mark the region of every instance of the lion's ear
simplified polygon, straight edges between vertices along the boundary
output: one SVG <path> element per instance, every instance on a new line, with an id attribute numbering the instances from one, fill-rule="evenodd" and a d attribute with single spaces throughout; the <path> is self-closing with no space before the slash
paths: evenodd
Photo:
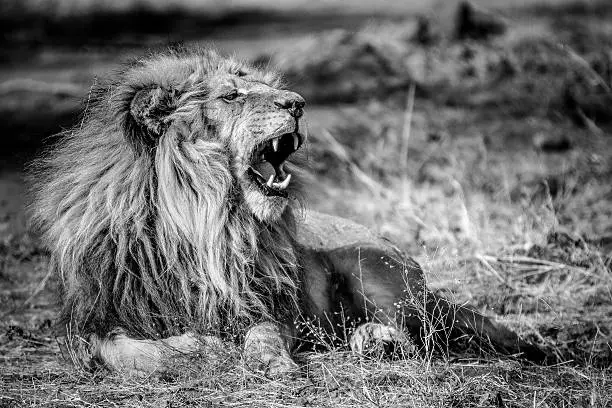
<path id="1" fill-rule="evenodd" d="M 167 125 L 167 117 L 175 109 L 174 96 L 172 92 L 160 87 L 154 88 L 147 88 L 137 91 L 134 95 L 130 103 L 130 114 L 137 125 L 143 130 L 148 133 L 148 136 L 155 139 L 163 134 Z"/>

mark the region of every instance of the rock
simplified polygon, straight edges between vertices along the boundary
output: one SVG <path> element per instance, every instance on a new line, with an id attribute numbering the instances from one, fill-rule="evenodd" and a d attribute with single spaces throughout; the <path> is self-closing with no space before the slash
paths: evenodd
<path id="1" fill-rule="evenodd" d="M 425 17 L 419 17 L 418 20 L 417 30 L 412 39 L 416 43 L 427 46 L 435 43 L 440 40 L 440 34 L 436 32 L 432 26 L 431 20 Z"/>
<path id="2" fill-rule="evenodd" d="M 485 10 L 477 8 L 469 2 L 465 1 L 458 6 L 455 18 L 455 38 L 461 40 L 468 39 L 485 40 L 491 37 L 500 35 L 505 33 L 507 29 L 507 24 L 503 19 L 496 15 Z"/>

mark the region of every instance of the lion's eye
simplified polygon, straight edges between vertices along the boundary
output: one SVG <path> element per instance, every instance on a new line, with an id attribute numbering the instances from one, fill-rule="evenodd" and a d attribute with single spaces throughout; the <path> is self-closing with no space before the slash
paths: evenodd
<path id="1" fill-rule="evenodd" d="M 232 91 L 222 96 L 222 100 L 223 99 L 226 101 L 232 101 L 236 99 L 239 95 L 239 94 L 238 90 L 232 90 Z"/>

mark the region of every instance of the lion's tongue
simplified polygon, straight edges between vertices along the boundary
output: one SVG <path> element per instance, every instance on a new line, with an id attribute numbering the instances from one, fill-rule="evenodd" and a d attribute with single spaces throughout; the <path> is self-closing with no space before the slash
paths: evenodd
<path id="1" fill-rule="evenodd" d="M 261 175 L 266 183 L 273 176 L 274 176 L 272 180 L 275 182 L 283 181 L 286 177 L 286 172 L 285 174 L 283 163 L 279 166 L 274 166 L 267 162 L 262 162 L 255 166 L 254 165 L 255 170 Z"/>
<path id="2" fill-rule="evenodd" d="M 262 162 L 257 165 L 252 167 L 263 177 L 263 179 L 267 181 L 272 175 L 276 176 L 276 172 L 273 166 L 266 162 Z"/>

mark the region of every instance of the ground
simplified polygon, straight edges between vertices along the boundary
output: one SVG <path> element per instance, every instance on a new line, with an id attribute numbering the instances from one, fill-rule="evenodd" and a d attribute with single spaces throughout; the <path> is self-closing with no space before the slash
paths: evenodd
<path id="1" fill-rule="evenodd" d="M 168 26 L 167 38 L 140 25 L 126 34 L 115 26 L 89 10 L 86 23 L 74 24 L 75 16 L 58 13 L 43 24 L 36 14 L 20 26 L 3 32 L 3 53 L 0 63 L 1 144 L 0 161 L 0 406 L 285 406 L 544 407 L 612 407 L 612 24 L 612 6 L 605 1 L 554 2 L 492 2 L 502 8 L 476 17 L 456 32 L 457 1 L 440 13 L 419 1 L 404 8 L 401 1 L 373 20 L 363 3 L 352 13 L 314 2 L 293 2 L 309 5 L 299 18 L 277 9 L 263 31 L 253 21 L 264 21 L 261 12 L 205 17 L 209 28 L 203 36 L 196 23 Z M 77 122 L 80 102 L 95 78 L 116 69 L 122 57 L 140 52 L 143 46 L 183 36 L 190 42 L 212 41 L 224 51 L 278 66 L 308 102 L 310 189 L 306 206 L 357 220 L 394 241 L 423 265 L 430 286 L 441 294 L 489 314 L 556 356 L 556 364 L 541 367 L 507 357 L 479 354 L 477 350 L 444 356 L 427 353 L 405 361 L 358 357 L 341 348 L 325 353 L 299 355 L 304 370 L 298 378 L 271 380 L 245 369 L 235 348 L 220 350 L 216 356 L 195 356 L 174 372 L 145 379 L 123 379 L 102 369 L 92 372 L 72 364 L 70 354 L 52 329 L 57 310 L 57 279 L 47 274 L 48 255 L 27 223 L 23 169 L 47 136 Z M 105 35 L 78 40 L 92 23 Z M 160 17 L 139 9 L 140 22 Z M 3 22 L 17 21 L 5 11 Z"/>

